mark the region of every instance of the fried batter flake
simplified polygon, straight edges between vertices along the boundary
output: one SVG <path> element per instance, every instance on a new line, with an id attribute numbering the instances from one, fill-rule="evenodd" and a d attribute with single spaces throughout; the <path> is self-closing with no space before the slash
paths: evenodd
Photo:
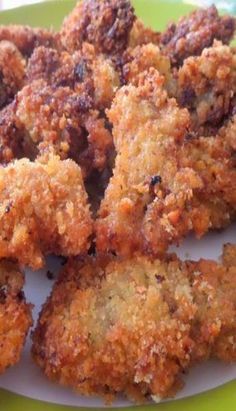
<path id="1" fill-rule="evenodd" d="M 0 258 L 14 258 L 24 265 L 28 265 L 35 270 L 44 265 L 44 255 L 50 253 L 67 256 L 86 253 L 90 245 L 90 238 L 92 231 L 92 222 L 80 168 L 71 160 L 61 161 L 58 156 L 46 155 L 34 162 L 24 159 L 13 162 L 4 168 L 0 168 Z"/>
<path id="2" fill-rule="evenodd" d="M 71 260 L 61 275 L 42 311 L 33 338 L 33 358 L 49 378 L 65 385 L 71 386 L 79 393 L 86 395 L 100 395 L 109 400 L 116 394 L 121 392 L 138 402 L 149 394 L 155 399 L 174 395 L 182 383 L 180 374 L 195 363 L 213 357 L 228 361 L 236 361 L 236 266 L 228 258 L 226 266 L 212 261 L 202 260 L 198 262 L 182 262 L 175 256 L 169 256 L 166 261 L 150 260 L 141 255 L 129 260 L 103 259 Z M 236 254 L 235 245 L 231 250 L 232 255 Z"/>
<path id="3" fill-rule="evenodd" d="M 17 265 L 17 264 L 7 260 L 1 260 L 0 263 L 0 373 L 3 373 L 9 366 L 13 366 L 19 361 L 27 333 L 32 324 L 31 309 L 31 305 L 26 303 L 22 289 L 24 282 L 24 278 Z"/>

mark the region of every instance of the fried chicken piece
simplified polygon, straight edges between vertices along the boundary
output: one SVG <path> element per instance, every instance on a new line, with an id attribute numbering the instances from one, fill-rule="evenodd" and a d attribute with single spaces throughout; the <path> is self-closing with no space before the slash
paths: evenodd
<path id="1" fill-rule="evenodd" d="M 5 123 L 0 132 L 0 139 L 4 142 L 10 140 L 7 148 L 11 143 L 10 134 L 8 140 L 6 128 L 13 128 L 16 140 L 19 139 L 19 144 L 23 149 L 23 153 L 33 160 L 39 152 L 43 152 L 46 147 L 53 147 L 54 151 L 63 159 L 70 157 L 81 165 L 84 176 L 87 176 L 94 168 L 102 171 L 106 164 L 107 156 L 113 144 L 110 131 L 106 128 L 105 119 L 99 117 L 99 112 L 92 109 L 93 103 L 90 97 L 86 93 L 80 94 L 75 92 L 68 87 L 57 87 L 48 85 L 44 80 L 37 80 L 26 86 L 18 93 L 14 107 L 11 107 L 11 123 Z"/>
<path id="2" fill-rule="evenodd" d="M 212 48 L 204 49 L 200 57 L 190 57 L 184 61 L 183 66 L 179 69 L 177 79 L 177 99 L 182 107 L 186 107 L 190 110 L 192 119 L 192 129 L 202 136 L 204 134 L 209 135 L 209 128 L 219 128 L 225 118 L 229 115 L 236 93 L 236 50 L 219 42 L 215 41 Z"/>
<path id="3" fill-rule="evenodd" d="M 32 269 L 37 269 L 43 266 L 45 254 L 53 253 L 58 255 L 69 256 L 85 253 L 90 245 L 90 238 L 92 231 L 92 222 L 80 168 L 71 160 L 60 161 L 59 157 L 48 154 L 34 162 L 24 159 L 13 162 L 4 168 L 0 168 L 0 258 L 14 258 L 24 265 L 29 265 Z"/>
<path id="4" fill-rule="evenodd" d="M 25 57 L 29 57 L 32 53 L 35 48 L 43 44 L 46 47 L 55 47 L 55 48 L 59 47 L 59 41 L 56 34 L 53 32 L 45 29 L 37 28 L 33 28 L 29 26 L 16 25 L 2 26 L 0 24 L 0 41 L 5 40 L 13 43 Z"/>
<path id="5" fill-rule="evenodd" d="M 181 66 L 184 60 L 185 59 L 191 56 L 200 55 L 204 48 L 209 47 L 213 44 L 214 39 L 222 41 L 224 44 L 228 44 L 234 35 L 236 27 L 236 19 L 232 16 L 219 16 L 218 12 L 215 6 L 213 4 L 211 7 L 204 9 L 200 9 L 196 10 L 186 17 L 182 17 L 177 24 L 171 22 L 166 31 L 161 34 L 160 38 L 160 42 L 163 46 L 163 49 L 171 59 L 172 65 L 177 66 Z"/>
<path id="6" fill-rule="evenodd" d="M 141 20 L 137 18 L 134 22 L 132 29 L 130 33 L 128 46 L 132 48 L 146 44 L 150 43 L 158 45 L 160 41 L 160 33 L 153 30 L 149 27 L 145 26 Z"/>
<path id="7" fill-rule="evenodd" d="M 187 109 L 180 109 L 174 99 L 168 99 L 167 94 L 163 87 L 164 80 L 155 69 L 151 69 L 140 78 L 138 86 L 130 85 L 122 88 L 118 91 L 108 115 L 113 125 L 114 142 L 117 153 L 114 170 L 100 208 L 98 220 L 96 224 L 97 238 L 97 246 L 99 250 L 106 251 L 111 250 L 123 255 L 129 255 L 138 250 L 145 252 L 156 251 L 148 239 L 153 235 L 147 225 L 153 224 L 153 230 L 158 241 L 158 251 L 166 250 L 166 244 L 180 237 L 180 233 L 184 228 L 181 223 L 177 225 L 179 229 L 178 235 L 172 224 L 173 220 L 179 220 L 179 211 L 185 202 L 191 198 L 193 189 L 202 188 L 202 181 L 192 169 L 178 169 L 177 149 L 187 133 L 190 123 L 189 115 Z M 156 216 L 149 219 L 150 207 L 154 207 L 156 211 Z"/>
<path id="8" fill-rule="evenodd" d="M 157 401 L 164 397 L 173 396 L 182 385 L 181 373 L 197 362 L 213 357 L 228 361 L 236 361 L 236 266 L 229 263 L 225 266 L 212 261 L 202 260 L 198 262 L 182 262 L 175 256 L 169 256 L 165 261 L 149 260 L 141 255 L 129 260 L 104 259 L 71 260 L 60 277 L 42 310 L 33 338 L 33 358 L 49 378 L 62 384 L 70 386 L 83 395 L 99 395 L 110 401 L 115 394 L 122 392 L 132 399 L 140 402 L 149 394 Z"/>
<path id="9" fill-rule="evenodd" d="M 24 83 L 25 69 L 25 61 L 23 57 L 14 44 L 7 41 L 0 41 L 0 109 L 1 109 L 12 101 L 14 97 L 18 90 L 22 88 Z"/>
<path id="10" fill-rule="evenodd" d="M 4 372 L 8 367 L 14 365 L 19 361 L 27 333 L 32 324 L 31 309 L 31 305 L 26 303 L 22 288 L 24 284 L 24 278 L 17 265 L 11 261 L 5 260 L 1 260 L 0 263 L 0 374 Z"/>
<path id="11" fill-rule="evenodd" d="M 146 254 L 160 255 L 166 250 L 169 244 L 177 243 L 192 230 L 199 238 L 212 228 L 221 228 L 227 225 L 235 215 L 236 203 L 235 132 L 236 117 L 223 129 L 217 137 L 197 138 L 189 132 L 190 118 L 187 110 L 179 108 L 175 100 L 167 98 L 167 92 L 163 89 L 164 79 L 153 69 L 141 75 L 138 86 L 129 85 L 120 89 L 108 114 L 110 120 L 113 124 L 114 141 L 117 153 L 113 175 L 106 190 L 104 200 L 102 201 L 96 226 L 96 239 L 98 250 L 104 252 L 114 251 L 119 255 L 130 256 L 138 250 Z"/>
<path id="12" fill-rule="evenodd" d="M 94 45 L 96 52 L 111 55 L 123 52 L 127 45 L 129 38 L 129 34 L 132 28 L 135 19 L 133 6 L 132 8 L 129 0 L 83 0 L 78 3 L 72 12 L 64 21 L 61 31 L 61 41 L 64 47 L 71 52 L 78 50 L 81 48 L 83 42 L 88 42 Z"/>
<path id="13" fill-rule="evenodd" d="M 103 110 L 110 107 L 116 91 L 120 84 L 119 77 L 114 65 L 110 59 L 102 55 L 96 55 L 94 47 L 88 43 L 84 43 L 81 50 L 74 53 L 72 55 L 67 52 L 60 52 L 54 49 L 40 47 L 35 50 L 29 61 L 27 69 L 27 79 L 29 84 L 38 79 L 44 79 L 50 85 L 58 87 L 69 87 L 79 94 L 86 93 L 92 100 L 93 109 Z"/>

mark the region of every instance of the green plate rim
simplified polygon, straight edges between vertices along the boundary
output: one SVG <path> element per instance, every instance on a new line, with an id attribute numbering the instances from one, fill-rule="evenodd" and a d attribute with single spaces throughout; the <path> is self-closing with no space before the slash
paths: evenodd
<path id="1" fill-rule="evenodd" d="M 133 405 L 121 408 L 124 411 L 128 411 L 132 408 L 136 408 L 139 411 L 152 411 L 157 409 L 161 411 L 230 411 L 236 408 L 236 379 L 232 381 L 211 390 L 192 396 L 182 399 L 170 401 L 163 403 L 137 406 Z M 75 0 L 49 0 L 45 3 L 39 2 L 31 5 L 27 5 L 0 12 L 0 24 L 20 23 L 24 24 L 41 25 L 47 27 L 55 26 L 57 28 L 59 23 L 76 2 Z M 43 411 L 83 411 L 104 410 L 104 408 L 68 406 L 40 401 L 14 393 L 4 389 L 0 388 L 0 409 L 6 411 Z M 155 26 L 155 13 L 153 13 L 150 20 L 150 15 L 148 8 L 152 7 L 156 8 L 158 4 L 159 7 L 170 15 L 170 20 L 175 19 L 194 8 L 194 7 L 179 1 L 178 3 L 173 0 L 163 1 L 165 0 L 148 0 L 148 7 L 144 8 L 145 0 L 135 0 L 134 2 L 137 9 L 137 14 L 142 16 L 145 22 Z M 167 20 L 163 19 L 162 27 L 155 27 L 161 29 Z M 54 25 L 51 21 L 51 15 L 54 15 Z M 108 407 L 107 409 L 116 410 L 117 408 Z M 44 18 L 41 24 L 40 16 Z M 55 12 L 56 5 L 56 16 L 51 11 Z"/>

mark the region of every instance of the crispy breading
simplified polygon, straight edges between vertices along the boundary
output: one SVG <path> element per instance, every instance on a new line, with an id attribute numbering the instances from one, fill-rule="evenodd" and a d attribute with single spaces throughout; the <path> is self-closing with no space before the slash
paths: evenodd
<path id="1" fill-rule="evenodd" d="M 118 91 L 108 115 L 113 125 L 114 142 L 117 153 L 114 170 L 102 201 L 96 226 L 96 239 L 98 250 L 105 252 L 113 251 L 119 254 L 129 256 L 138 250 L 144 253 L 159 254 L 166 250 L 169 244 L 178 242 L 192 230 L 199 238 L 211 228 L 220 228 L 228 225 L 236 210 L 236 188 L 234 183 L 236 178 L 235 159 L 235 119 L 226 126 L 217 137 L 201 138 L 197 139 L 189 132 L 190 118 L 188 110 L 179 108 L 174 99 L 169 99 L 163 85 L 165 80 L 153 69 L 141 75 L 138 85 L 128 85 Z"/>
<path id="2" fill-rule="evenodd" d="M 208 134 L 209 127 L 219 128 L 225 118 L 229 115 L 236 93 L 236 50 L 219 42 L 215 41 L 212 48 L 204 49 L 200 57 L 190 57 L 184 61 L 183 65 L 179 70 L 177 76 L 177 99 L 181 106 L 186 107 L 190 110 L 192 119 L 192 127 L 199 135 Z"/>
<path id="3" fill-rule="evenodd" d="M 4 108 L 0 113 L 0 164 L 6 164 L 14 159 L 21 158 L 25 156 L 33 160 L 36 157 L 37 153 L 26 132 L 24 128 L 17 118 L 15 112 L 16 105 L 14 100 L 13 102 Z"/>
<path id="4" fill-rule="evenodd" d="M 114 54 L 123 52 L 127 45 L 129 38 L 129 34 L 135 19 L 133 6 L 132 8 L 129 0 L 82 0 L 84 1 L 79 1 L 75 8 L 68 17 L 64 20 L 61 31 L 61 41 L 64 47 L 70 51 L 75 51 L 80 49 L 83 42 L 88 42 L 94 45 L 97 53 Z"/>
<path id="5" fill-rule="evenodd" d="M 59 40 L 54 32 L 45 29 L 39 28 L 33 28 L 29 26 L 17 25 L 12 25 L 6 26 L 0 25 L 0 41 L 5 40 L 12 42 L 19 50 L 24 56 L 29 57 L 32 53 L 35 48 L 41 45 L 48 47 L 59 47 Z"/>
<path id="6" fill-rule="evenodd" d="M 180 66 L 187 57 L 196 55 L 200 55 L 203 49 L 212 45 L 214 40 L 219 40 L 226 44 L 228 44 L 234 35 L 236 27 L 236 21 L 235 17 L 225 15 L 220 17 L 215 6 L 213 4 L 211 7 L 204 9 L 200 9 L 193 11 L 190 15 L 182 17 L 177 24 L 173 23 L 169 24 L 167 30 L 160 35 L 160 43 L 162 43 L 164 50 L 170 58 L 173 65 Z"/>
<path id="7" fill-rule="evenodd" d="M 132 48 L 142 45 L 150 43 L 157 44 L 159 44 L 160 40 L 160 33 L 155 31 L 151 28 L 144 25 L 142 21 L 140 19 L 136 18 L 132 27 L 129 37 L 129 41 L 128 46 Z"/>
<path id="8" fill-rule="evenodd" d="M 0 41 L 0 109 L 1 109 L 12 101 L 14 97 L 18 90 L 22 88 L 24 83 L 25 69 L 25 61 L 23 57 L 19 51 L 14 44 L 7 41 Z"/>
<path id="9" fill-rule="evenodd" d="M 56 153 L 60 155 L 62 159 L 70 157 L 81 165 L 84 176 L 87 176 L 94 168 L 102 171 L 106 163 L 108 154 L 113 145 L 110 131 L 106 127 L 106 122 L 104 118 L 100 118 L 99 112 L 92 109 L 92 99 L 85 93 L 77 93 L 68 87 L 57 87 L 48 85 L 44 80 L 36 80 L 30 84 L 24 87 L 18 94 L 13 104 L 7 108 L 5 112 L 0 114 L 0 139 L 2 147 L 1 158 L 2 162 L 7 162 L 13 158 L 18 158 L 24 156 L 34 159 L 39 152 L 43 152 L 46 147 L 52 147 Z"/>
<path id="10" fill-rule="evenodd" d="M 33 338 L 33 358 L 49 378 L 61 384 L 71 386 L 79 393 L 86 395 L 99 395 L 110 401 L 114 395 L 121 392 L 137 401 L 143 400 L 148 394 L 155 400 L 174 395 L 182 385 L 181 373 L 197 362 L 213 357 L 228 361 L 236 361 L 236 266 L 228 261 L 227 266 L 204 260 L 197 262 L 182 262 L 175 256 L 168 256 L 166 261 L 152 260 L 142 256 L 137 256 L 133 259 L 123 260 L 102 258 L 70 261 L 60 277 L 42 310 Z M 235 245 L 232 252 L 236 253 Z"/>
<path id="11" fill-rule="evenodd" d="M 60 161 L 59 157 L 49 154 L 31 163 L 28 159 L 17 160 L 6 167 L 0 168 L 0 258 L 14 258 L 24 265 L 29 265 L 32 269 L 37 269 L 43 266 L 45 254 L 54 253 L 58 255 L 71 256 L 86 253 L 90 245 L 90 237 L 92 233 L 92 220 L 80 168 L 71 160 Z"/>
<path id="12" fill-rule="evenodd" d="M 121 69 L 122 73 L 122 78 L 124 83 L 132 83 L 136 84 L 138 81 L 138 76 L 143 72 L 151 68 L 155 68 L 161 74 L 165 77 L 166 83 L 166 87 L 169 87 L 168 83 L 172 81 L 171 67 L 169 58 L 163 54 L 158 46 L 150 43 L 132 48 L 128 48 L 124 54 L 122 60 L 122 65 Z"/>
<path id="13" fill-rule="evenodd" d="M 31 309 L 31 305 L 26 303 L 22 289 L 24 282 L 24 278 L 17 265 L 17 264 L 7 260 L 1 260 L 0 263 L 0 373 L 2 373 L 10 366 L 16 364 L 19 360 L 24 345 L 25 339 L 29 329 L 32 324 Z"/>
<path id="14" fill-rule="evenodd" d="M 64 51 L 60 52 L 54 49 L 44 47 L 40 47 L 35 50 L 29 61 L 27 68 L 27 79 L 29 84 L 33 81 L 39 79 L 44 79 L 49 85 L 58 86 L 69 87 L 79 94 L 83 93 L 87 94 L 92 100 L 93 108 L 101 110 L 110 107 L 113 98 L 116 90 L 120 86 L 119 76 L 111 60 L 102 55 L 97 55 L 93 46 L 87 43 L 83 43 L 82 49 L 72 54 Z"/>

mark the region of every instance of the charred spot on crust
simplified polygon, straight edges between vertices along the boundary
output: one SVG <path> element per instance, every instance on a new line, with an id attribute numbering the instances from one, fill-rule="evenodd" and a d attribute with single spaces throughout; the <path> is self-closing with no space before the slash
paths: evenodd
<path id="1" fill-rule="evenodd" d="M 179 101 L 180 106 L 186 107 L 190 109 L 192 108 L 192 105 L 195 100 L 196 96 L 196 94 L 193 88 L 192 87 L 188 87 L 184 89 L 183 90 L 180 96 Z"/>
<path id="2" fill-rule="evenodd" d="M 0 288 L 0 304 L 4 304 L 6 300 L 7 296 L 7 287 L 6 285 L 2 285 Z"/>
<path id="3" fill-rule="evenodd" d="M 159 175 L 154 175 L 156 176 L 152 176 L 151 179 L 150 184 L 151 186 L 155 186 L 157 184 L 161 184 L 162 180 L 161 176 Z"/>
<path id="4" fill-rule="evenodd" d="M 49 280 L 53 280 L 54 278 L 54 273 L 49 270 L 48 270 L 46 274 L 46 275 Z"/>
<path id="5" fill-rule="evenodd" d="M 11 210 L 13 204 L 12 201 L 10 201 L 5 208 L 5 213 L 8 214 Z"/>
<path id="6" fill-rule="evenodd" d="M 162 283 L 165 279 L 165 277 L 160 275 L 155 275 L 155 277 L 157 281 L 158 284 Z"/>
<path id="7" fill-rule="evenodd" d="M 85 60 L 83 60 L 75 66 L 74 73 L 75 81 L 79 82 L 83 82 L 86 76 L 88 71 L 87 66 Z"/>
<path id="8" fill-rule="evenodd" d="M 17 297 L 20 302 L 24 301 L 25 299 L 25 295 L 23 291 L 22 290 L 18 292 Z"/>

